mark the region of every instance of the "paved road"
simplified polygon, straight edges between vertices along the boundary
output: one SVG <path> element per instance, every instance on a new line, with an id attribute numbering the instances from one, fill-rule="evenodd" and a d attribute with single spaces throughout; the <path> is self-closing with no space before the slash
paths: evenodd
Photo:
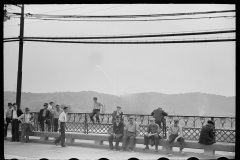
<path id="1" fill-rule="evenodd" d="M 126 152 L 113 151 L 109 151 L 105 148 L 95 148 L 80 146 L 69 146 L 65 147 L 57 146 L 51 144 L 33 143 L 26 143 L 16 142 L 4 141 L 4 155 L 6 159 L 10 159 L 14 158 L 21 159 L 38 159 L 42 158 L 53 159 L 68 159 L 72 158 L 85 159 L 98 159 L 102 158 L 115 159 L 115 160 L 120 159 L 128 159 L 134 157 L 141 159 L 157 159 L 162 157 L 166 157 L 166 155 L 160 152 L 161 153 L 157 153 L 151 152 L 153 153 L 136 152 L 132 153 L 125 151 Z M 204 156 L 201 154 L 185 153 L 184 155 L 178 154 L 174 154 L 174 156 L 172 157 L 167 157 L 170 159 L 187 159 L 190 157 L 196 157 L 200 159 L 216 159 L 220 157 L 218 156 L 214 156 L 208 157 Z"/>

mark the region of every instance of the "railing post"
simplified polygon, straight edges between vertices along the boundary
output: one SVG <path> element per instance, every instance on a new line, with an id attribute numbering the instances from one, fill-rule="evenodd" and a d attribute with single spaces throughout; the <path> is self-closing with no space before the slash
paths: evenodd
<path id="1" fill-rule="evenodd" d="M 85 127 L 84 134 L 88 134 L 88 128 L 87 117 L 87 113 L 85 113 L 85 124 L 83 125 L 85 125 L 84 129 Z"/>

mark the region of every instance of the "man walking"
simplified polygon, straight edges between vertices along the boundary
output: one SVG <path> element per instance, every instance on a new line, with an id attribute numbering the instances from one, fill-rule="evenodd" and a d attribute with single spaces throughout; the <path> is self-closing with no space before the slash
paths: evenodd
<path id="1" fill-rule="evenodd" d="M 215 131 L 214 126 L 214 122 L 210 120 L 208 120 L 206 125 L 202 127 L 200 134 L 199 141 L 200 144 L 208 145 L 212 145 L 213 143 L 217 143 L 215 142 L 214 129 Z"/>
<path id="2" fill-rule="evenodd" d="M 58 126 L 59 128 L 58 123 L 59 115 L 61 114 L 63 110 L 61 109 L 60 108 L 59 104 L 55 104 L 57 105 L 55 106 L 56 108 L 53 112 L 53 118 L 54 132 L 57 132 L 58 130 Z"/>
<path id="3" fill-rule="evenodd" d="M 65 142 L 65 131 L 67 119 L 67 111 L 68 107 L 64 107 L 63 110 L 63 112 L 59 115 L 59 119 L 58 123 L 59 127 L 58 130 L 59 130 L 61 134 L 60 135 L 54 142 L 55 145 L 59 145 L 58 144 L 61 140 L 61 145 L 62 147 L 66 147 Z"/>
<path id="4" fill-rule="evenodd" d="M 122 151 L 125 151 L 127 146 L 128 142 L 130 142 L 129 146 L 129 150 L 130 152 L 134 152 L 133 147 L 134 149 L 135 141 L 135 140 L 139 133 L 139 126 L 137 122 L 133 121 L 133 117 L 131 116 L 129 117 L 129 121 L 126 125 L 125 133 L 123 137 L 122 148 L 121 152 Z"/>
<path id="5" fill-rule="evenodd" d="M 163 131 L 163 135 L 165 135 L 166 131 L 166 122 L 164 116 L 165 116 L 169 115 L 163 110 L 162 109 L 161 107 L 158 107 L 158 109 L 155 109 L 151 114 L 155 119 L 155 123 L 157 123 L 162 130 Z"/>
<path id="6" fill-rule="evenodd" d="M 142 150 L 146 150 L 149 149 L 149 142 L 151 139 L 152 145 L 151 143 L 152 147 L 154 143 L 155 145 L 155 149 L 156 153 L 158 151 L 159 139 L 160 138 L 162 137 L 159 137 L 159 125 L 155 123 L 155 118 L 151 117 L 150 119 L 150 123 L 147 127 L 147 132 L 144 136 L 144 145 L 146 145 L 146 147 Z"/>
<path id="7" fill-rule="evenodd" d="M 12 115 L 12 119 L 11 117 L 12 121 L 12 138 L 11 142 L 19 142 L 19 126 L 20 122 L 18 118 L 23 114 L 22 110 L 19 108 L 17 108 L 17 104 L 15 102 L 13 105 Z"/>
<path id="8" fill-rule="evenodd" d="M 94 97 L 93 100 L 94 101 L 93 105 L 93 107 L 94 105 L 93 110 L 90 116 L 91 121 L 94 123 L 94 119 L 93 118 L 96 113 L 96 119 L 99 124 L 100 122 L 99 116 L 101 112 L 102 114 L 103 106 L 100 102 L 97 101 L 97 97 Z"/>
<path id="9" fill-rule="evenodd" d="M 109 141 L 109 150 L 115 150 L 119 150 L 119 142 L 123 136 L 124 129 L 124 125 L 122 121 L 120 121 L 120 117 L 118 115 L 114 118 L 116 118 L 116 120 L 113 124 L 113 133 L 109 135 L 108 139 Z M 115 144 L 115 148 L 113 149 L 113 140 L 114 138 L 116 142 Z"/>
<path id="10" fill-rule="evenodd" d="M 5 140 L 7 136 L 7 132 L 9 123 L 11 123 L 12 117 L 12 104 L 10 103 L 8 103 L 8 107 L 4 112 L 4 126 L 5 124 L 4 129 L 4 138 Z"/>
<path id="11" fill-rule="evenodd" d="M 38 117 L 38 121 L 40 124 L 40 131 L 44 132 L 44 123 L 46 123 L 48 127 L 48 131 L 50 131 L 50 126 L 49 128 L 50 124 L 48 123 L 51 123 L 50 115 L 50 111 L 46 108 L 48 108 L 48 103 L 44 103 L 44 108 L 40 110 Z"/>
<path id="12" fill-rule="evenodd" d="M 183 135 L 182 132 L 182 128 L 179 124 L 179 120 L 175 119 L 174 122 L 174 124 L 171 124 L 169 127 L 168 133 L 167 136 L 167 140 L 168 144 L 166 150 L 167 148 L 167 154 L 168 156 L 172 156 L 171 150 L 170 148 L 172 143 L 178 141 L 180 144 L 180 153 L 183 154 L 184 152 L 182 151 L 184 147 L 184 139 L 182 135 Z"/>
<path id="13" fill-rule="evenodd" d="M 30 125 L 32 125 L 33 121 L 33 116 L 28 112 L 30 111 L 29 108 L 26 108 L 25 111 L 25 113 L 20 116 L 19 119 L 22 123 L 21 129 L 22 129 L 21 137 L 21 141 L 27 143 L 31 142 L 30 141 L 29 139 Z M 26 140 L 25 138 L 26 135 Z"/>

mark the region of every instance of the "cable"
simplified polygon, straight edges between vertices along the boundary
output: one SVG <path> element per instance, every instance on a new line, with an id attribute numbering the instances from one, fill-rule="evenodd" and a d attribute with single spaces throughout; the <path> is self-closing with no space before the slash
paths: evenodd
<path id="1" fill-rule="evenodd" d="M 63 21 L 87 21 L 102 22 L 111 22 L 126 21 L 130 22 L 139 21 L 158 21 L 173 20 L 180 20 L 195 19 L 204 19 L 208 18 L 206 19 L 217 18 L 225 18 L 232 19 L 237 16 L 216 16 L 214 17 L 205 17 L 189 18 L 184 18 L 168 19 L 154 19 L 138 20 L 68 20 L 56 19 L 52 19 L 36 18 L 26 17 L 26 19 L 32 19 L 47 20 Z M 228 18 L 228 17 L 232 17 L 233 18 Z M 19 17 L 15 17 L 13 18 L 17 18 Z"/>
<path id="2" fill-rule="evenodd" d="M 224 13 L 229 12 L 234 12 L 237 10 L 223 10 L 221 11 L 214 11 L 200 12 L 196 12 L 180 13 L 162 14 L 155 14 L 137 15 L 114 15 L 96 16 L 92 16 L 86 15 L 88 16 L 78 15 L 53 15 L 35 14 L 30 14 L 31 17 L 40 17 L 57 18 L 133 18 L 150 17 L 155 17 L 172 16 L 178 16 L 189 15 L 206 14 Z M 20 14 L 18 13 L 11 13 L 14 14 Z M 115 7 L 110 7 L 113 8 Z M 87 12 L 90 13 L 92 12 Z M 118 7 L 117 5 L 116 7 Z M 108 7 L 107 9 L 109 9 Z"/>
<path id="3" fill-rule="evenodd" d="M 95 41 L 64 41 L 42 40 L 23 40 L 26 41 L 40 42 L 44 42 L 61 43 L 80 43 L 97 44 L 150 44 L 167 43 L 192 43 L 209 42 L 217 42 L 236 41 L 236 39 L 229 38 L 225 39 L 214 39 L 210 40 L 206 39 L 198 40 L 189 40 L 175 41 L 145 41 L 141 42 L 137 41 L 133 42 L 134 41 L 130 42 L 112 42 Z M 18 41 L 20 40 L 10 40 L 8 41 L 4 41 L 4 43 L 7 42 L 11 42 Z"/>
<path id="4" fill-rule="evenodd" d="M 84 36 L 78 37 L 23 37 L 25 41 L 25 39 L 109 39 L 126 38 L 138 38 L 155 37 L 161 37 L 176 36 L 180 36 L 197 35 L 215 34 L 232 33 L 237 31 L 235 30 L 224 30 L 226 31 L 220 30 L 220 31 L 202 32 L 195 32 L 183 33 L 179 33 L 161 34 L 157 34 L 139 35 L 135 35 L 117 36 L 92 36 L 82 37 Z M 19 39 L 19 37 L 14 37 L 10 38 L 4 38 L 4 40 L 15 39 Z"/>

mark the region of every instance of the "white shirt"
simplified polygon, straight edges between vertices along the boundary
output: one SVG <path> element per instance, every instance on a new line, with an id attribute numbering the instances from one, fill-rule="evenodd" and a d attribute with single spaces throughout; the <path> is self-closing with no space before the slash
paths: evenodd
<path id="1" fill-rule="evenodd" d="M 29 122 L 31 117 L 30 113 L 27 114 L 26 113 L 22 114 L 19 118 L 19 119 L 23 119 L 23 122 L 28 123 Z M 25 118 L 24 120 L 24 116 L 25 114 Z"/>
<path id="2" fill-rule="evenodd" d="M 93 102 L 94 108 L 92 109 L 100 109 L 101 111 L 101 106 L 104 106 L 99 102 Z"/>
<path id="3" fill-rule="evenodd" d="M 59 116 L 59 121 L 63 122 L 67 122 L 67 117 L 65 112 L 63 111 Z"/>
<path id="4" fill-rule="evenodd" d="M 18 119 L 17 112 L 17 108 L 15 111 L 13 108 L 13 119 Z"/>
<path id="5" fill-rule="evenodd" d="M 53 107 L 49 104 L 47 109 L 51 111 L 52 113 L 52 109 Z"/>

